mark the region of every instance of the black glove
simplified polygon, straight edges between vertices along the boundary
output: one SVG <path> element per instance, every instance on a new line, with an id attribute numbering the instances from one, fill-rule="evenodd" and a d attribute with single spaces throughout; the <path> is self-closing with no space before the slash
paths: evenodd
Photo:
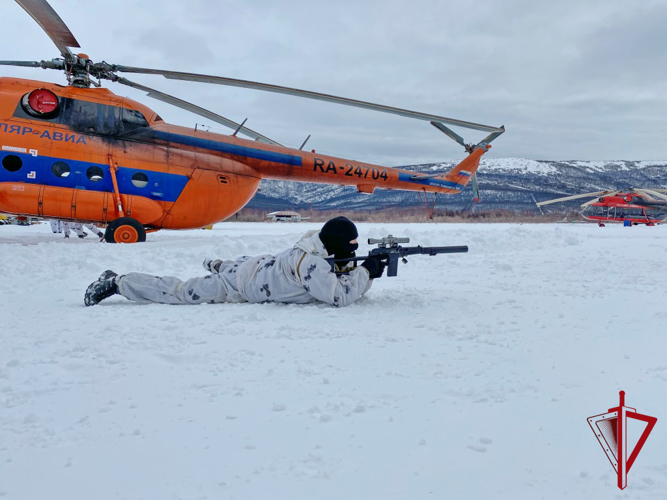
<path id="1" fill-rule="evenodd" d="M 375 255 L 370 257 L 364 261 L 361 265 L 362 267 L 366 268 L 369 273 L 369 278 L 373 279 L 381 277 L 384 271 L 386 264 L 380 256 Z"/>

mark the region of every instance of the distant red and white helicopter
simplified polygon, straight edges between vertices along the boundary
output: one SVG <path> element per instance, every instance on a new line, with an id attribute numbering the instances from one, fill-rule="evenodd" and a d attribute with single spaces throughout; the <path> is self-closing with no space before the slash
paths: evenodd
<path id="1" fill-rule="evenodd" d="M 595 192 L 565 197 L 536 203 L 538 207 L 549 204 L 568 201 L 581 198 L 594 197 L 593 199 L 581 205 L 581 215 L 586 219 L 597 222 L 600 227 L 604 227 L 606 222 L 617 222 L 632 225 L 644 224 L 648 226 L 653 226 L 663 222 L 667 217 L 667 189 L 633 189 L 628 191 L 612 190 Z"/>

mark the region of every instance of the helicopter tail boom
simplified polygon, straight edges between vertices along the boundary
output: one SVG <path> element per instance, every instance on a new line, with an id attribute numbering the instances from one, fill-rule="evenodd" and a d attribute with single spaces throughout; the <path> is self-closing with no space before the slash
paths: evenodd
<path id="1" fill-rule="evenodd" d="M 287 165 L 263 162 L 252 165 L 260 177 L 268 179 L 357 186 L 359 192 L 372 194 L 377 187 L 381 189 L 457 194 L 471 181 L 479 166 L 480 159 L 490 146 L 478 147 L 449 172 L 434 174 L 421 174 L 396 168 L 386 167 L 308 153 L 298 158 L 298 162 Z"/>

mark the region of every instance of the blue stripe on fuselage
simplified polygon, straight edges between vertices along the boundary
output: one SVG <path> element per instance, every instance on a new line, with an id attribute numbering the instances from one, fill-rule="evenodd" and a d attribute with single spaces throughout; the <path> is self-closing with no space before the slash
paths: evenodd
<path id="1" fill-rule="evenodd" d="M 436 178 L 418 179 L 412 179 L 412 176 L 420 174 L 413 174 L 399 173 L 399 181 L 401 181 L 420 184 L 454 189 L 461 189 L 465 186 L 455 182 L 437 179 Z"/>
<path id="2" fill-rule="evenodd" d="M 152 132 L 155 138 L 168 142 L 180 144 L 223 153 L 229 154 L 287 165 L 302 166 L 302 157 L 283 153 L 279 153 L 233 144 L 168 132 L 163 131 L 153 130 Z"/>
<path id="3" fill-rule="evenodd" d="M 21 159 L 22 165 L 18 171 L 12 173 L 5 168 L 0 167 L 0 182 L 19 182 L 103 192 L 113 192 L 113 185 L 108 164 L 100 164 L 43 156 L 33 156 L 29 154 L 6 151 L 0 151 L 0 165 L 8 155 L 14 155 Z M 116 176 L 120 193 L 124 194 L 141 196 L 158 201 L 175 202 L 188 182 L 188 177 L 182 175 L 123 167 L 119 167 Z M 51 169 L 56 162 L 64 162 L 70 168 L 69 175 L 62 177 L 57 177 Z M 147 177 L 147 185 L 143 187 L 136 186 L 132 181 L 133 175 L 139 172 Z M 90 167 L 96 167 L 102 171 L 102 179 L 95 181 L 89 179 L 88 173 L 95 173 Z"/>

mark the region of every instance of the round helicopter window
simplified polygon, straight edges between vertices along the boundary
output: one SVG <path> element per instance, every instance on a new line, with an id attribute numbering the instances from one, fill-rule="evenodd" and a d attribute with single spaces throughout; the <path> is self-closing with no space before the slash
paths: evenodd
<path id="1" fill-rule="evenodd" d="M 70 172 L 70 168 L 68 164 L 59 160 L 58 162 L 54 163 L 51 169 L 53 174 L 57 177 L 63 178 L 69 176 Z"/>
<path id="2" fill-rule="evenodd" d="M 2 163 L 3 167 L 10 172 L 15 172 L 19 170 L 22 166 L 22 159 L 15 155 L 8 155 L 3 158 Z"/>
<path id="3" fill-rule="evenodd" d="M 137 172 L 132 175 L 132 176 L 131 180 L 134 186 L 141 188 L 145 187 L 148 183 L 148 176 L 145 174 L 141 172 Z"/>
<path id="4" fill-rule="evenodd" d="M 52 92 L 46 89 L 37 89 L 24 96 L 21 101 L 23 109 L 30 115 L 35 117 L 48 118 L 56 115 L 59 110 L 59 101 L 57 96 Z"/>
<path id="5" fill-rule="evenodd" d="M 92 181 L 95 182 L 102 180 L 104 176 L 104 172 L 103 171 L 100 167 L 96 166 L 92 166 L 87 169 L 86 174 L 87 178 Z"/>

